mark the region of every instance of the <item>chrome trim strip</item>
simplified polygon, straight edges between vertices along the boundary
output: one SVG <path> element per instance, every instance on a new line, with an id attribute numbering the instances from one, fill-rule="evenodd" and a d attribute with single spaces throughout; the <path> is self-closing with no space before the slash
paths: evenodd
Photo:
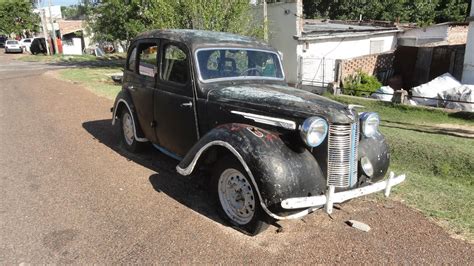
<path id="1" fill-rule="evenodd" d="M 279 216 L 271 212 L 264 203 L 260 192 L 256 183 L 253 175 L 248 166 L 240 154 L 229 143 L 220 140 L 216 140 L 208 143 L 199 150 L 194 157 L 191 163 L 184 169 L 179 166 L 180 165 L 176 166 L 176 169 L 179 174 L 186 176 L 191 174 L 198 160 L 203 153 L 209 148 L 213 146 L 221 146 L 227 148 L 240 162 L 246 171 L 250 178 L 252 183 L 256 189 L 260 202 L 262 209 L 271 217 L 278 220 L 282 220 L 297 219 L 302 217 L 314 211 L 320 207 L 313 208 L 309 208 L 300 212 L 285 217 Z"/>
<path id="2" fill-rule="evenodd" d="M 283 67 L 282 61 L 280 55 L 274 51 L 261 49 L 251 49 L 243 47 L 234 47 L 231 46 L 227 47 L 202 48 L 194 50 L 194 58 L 199 80 L 203 83 L 207 83 L 221 81 L 247 80 L 258 79 L 284 81 L 286 77 Z M 261 52 L 265 52 L 275 54 L 278 58 L 282 76 L 282 78 L 266 77 L 261 76 L 249 77 L 240 77 L 224 78 L 220 78 L 210 79 L 204 80 L 201 75 L 198 57 L 197 55 L 199 51 L 214 50 L 233 50 L 231 49 L 237 50 L 256 51 Z"/>
<path id="3" fill-rule="evenodd" d="M 122 102 L 125 104 L 131 115 L 133 126 L 134 131 L 134 135 L 135 139 L 139 142 L 148 142 L 148 139 L 146 138 L 141 138 L 137 137 L 136 128 L 133 114 L 131 110 L 131 109 L 126 101 L 122 99 L 119 99 L 117 102 L 115 107 L 114 108 L 113 118 L 112 121 L 112 125 L 115 125 L 117 108 L 117 107 L 121 101 Z"/>
<path id="4" fill-rule="evenodd" d="M 281 127 L 287 129 L 295 130 L 297 127 L 296 128 L 296 123 L 294 121 L 278 118 L 260 115 L 249 113 L 237 111 L 231 111 L 231 113 L 244 116 L 245 118 L 250 119 L 256 122 L 264 124 L 276 126 Z"/>

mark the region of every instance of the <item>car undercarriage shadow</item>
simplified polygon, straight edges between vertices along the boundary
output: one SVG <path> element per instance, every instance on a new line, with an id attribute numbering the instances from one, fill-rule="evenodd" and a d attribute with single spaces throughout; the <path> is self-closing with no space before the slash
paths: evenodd
<path id="1" fill-rule="evenodd" d="M 207 217 L 221 224 L 226 224 L 219 217 L 216 210 L 216 204 L 208 189 L 208 176 L 205 171 L 198 171 L 190 176 L 184 177 L 178 174 L 175 169 L 178 162 L 155 149 L 152 145 L 145 145 L 145 148 L 140 153 L 134 154 L 127 151 L 121 146 L 117 126 L 111 126 L 111 119 L 89 121 L 82 124 L 83 128 L 97 140 L 122 156 L 134 162 L 150 169 L 156 173 L 149 177 L 150 183 L 158 193 L 164 193 L 178 202 L 198 213 Z"/>

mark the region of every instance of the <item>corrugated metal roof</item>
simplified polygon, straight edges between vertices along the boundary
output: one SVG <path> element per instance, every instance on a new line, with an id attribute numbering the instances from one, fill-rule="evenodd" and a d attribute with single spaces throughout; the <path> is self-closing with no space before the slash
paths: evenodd
<path id="1" fill-rule="evenodd" d="M 383 33 L 396 32 L 401 30 L 393 25 L 386 25 L 387 23 L 378 23 L 371 24 L 366 22 L 356 23 L 352 22 L 348 23 L 329 21 L 305 20 L 303 27 L 302 36 L 299 36 L 299 39 L 316 38 L 320 38 L 360 36 L 371 35 Z"/>

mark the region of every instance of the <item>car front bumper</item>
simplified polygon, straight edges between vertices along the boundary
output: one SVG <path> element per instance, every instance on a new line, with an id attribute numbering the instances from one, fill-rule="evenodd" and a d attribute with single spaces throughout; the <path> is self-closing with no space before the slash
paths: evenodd
<path id="1" fill-rule="evenodd" d="M 341 203 L 348 200 L 381 191 L 383 190 L 386 197 L 388 197 L 392 187 L 401 183 L 405 180 L 406 176 L 404 175 L 395 176 L 393 172 L 391 172 L 388 179 L 381 181 L 362 187 L 350 190 L 335 193 L 335 187 L 331 186 L 330 185 L 325 195 L 291 198 L 283 200 L 281 203 L 282 208 L 290 210 L 293 209 L 300 209 L 304 208 L 317 209 L 324 207 L 327 213 L 332 213 L 333 205 L 335 203 Z M 293 215 L 293 218 L 298 218 L 298 215 Z"/>

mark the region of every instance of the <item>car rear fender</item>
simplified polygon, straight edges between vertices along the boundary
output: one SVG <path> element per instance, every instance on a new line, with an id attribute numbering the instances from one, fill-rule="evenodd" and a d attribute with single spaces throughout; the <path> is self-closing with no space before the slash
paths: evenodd
<path id="1" fill-rule="evenodd" d="M 177 167 L 177 171 L 182 175 L 190 175 L 201 157 L 205 157 L 206 153 L 214 148 L 221 147 L 225 148 L 238 159 L 246 171 L 256 189 L 264 210 L 271 216 L 275 218 L 274 212 L 279 212 L 280 202 L 286 198 L 297 197 L 304 197 L 310 195 L 319 195 L 325 193 L 326 183 L 322 171 L 313 155 L 306 149 L 293 149 L 286 145 L 277 133 L 267 131 L 250 125 L 233 123 L 219 126 L 209 132 L 194 145 Z M 284 217 L 277 217 L 277 219 L 284 219 Z"/>
<path id="2" fill-rule="evenodd" d="M 117 96 L 115 100 L 114 106 L 112 109 L 113 116 L 112 119 L 112 125 L 115 125 L 116 120 L 119 119 L 120 114 L 124 110 L 128 110 L 132 116 L 132 121 L 134 129 L 134 135 L 136 140 L 140 142 L 146 142 L 149 140 L 145 138 L 144 139 L 144 135 L 139 124 L 136 114 L 136 110 L 131 97 L 127 91 L 121 90 Z"/>

